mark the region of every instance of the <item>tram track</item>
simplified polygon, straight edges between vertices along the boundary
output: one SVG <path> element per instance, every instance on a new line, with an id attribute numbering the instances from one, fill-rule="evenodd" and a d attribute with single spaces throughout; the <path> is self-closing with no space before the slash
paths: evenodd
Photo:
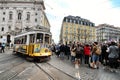
<path id="1" fill-rule="evenodd" d="M 6 60 L 4 57 L 1 61 L 0 59 L 0 63 L 4 63 L 14 59 L 19 58 L 16 56 L 14 57 L 13 57 L 8 58 L 8 56 Z"/>
<path id="2" fill-rule="evenodd" d="M 12 65 L 10 68 L 5 70 L 4 72 L 0 73 L 0 80 L 12 80 L 18 75 L 22 72 L 27 68 L 30 66 L 28 62 L 28 64 L 24 61 L 20 61 L 22 62 L 17 62 L 13 64 Z M 30 64 L 31 64 L 31 63 L 30 62 Z"/>
<path id="3" fill-rule="evenodd" d="M 47 63 L 37 64 L 39 63 L 34 63 L 37 67 L 45 73 L 49 78 L 49 80 L 77 80 L 76 78 L 72 76 L 61 70 L 46 62 Z M 66 79 L 64 79 L 64 78 L 65 78 Z"/>
<path id="4" fill-rule="evenodd" d="M 40 66 L 36 63 L 33 63 L 41 70 L 48 76 L 49 80 L 55 80 L 54 77 L 53 77 L 48 73 Z"/>
<path id="5" fill-rule="evenodd" d="M 23 59 L 16 55 L 17 56 L 12 56 L 14 55 L 10 56 L 12 55 L 6 56 L 8 55 L 1 57 L 0 58 L 0 65 L 1 63 L 0 68 L 0 80 L 13 80 L 14 76 L 15 77 L 25 69 L 29 66 L 24 62 L 26 62 L 25 59 Z"/>
<path id="6" fill-rule="evenodd" d="M 0 74 L 0 80 L 13 80 L 11 79 L 18 75 L 21 71 L 19 68 L 19 71 L 15 71 L 13 70 L 14 68 L 19 66 L 20 65 L 24 63 L 22 62 L 20 63 L 19 63 L 6 70 Z M 22 71 L 23 71 L 23 70 L 22 69 Z"/>
<path id="7" fill-rule="evenodd" d="M 56 69 L 60 71 L 66 75 L 74 79 L 75 80 L 76 78 L 72 76 L 69 74 L 68 74 L 65 72 L 57 68 L 49 63 L 46 64 L 48 64 Z"/>

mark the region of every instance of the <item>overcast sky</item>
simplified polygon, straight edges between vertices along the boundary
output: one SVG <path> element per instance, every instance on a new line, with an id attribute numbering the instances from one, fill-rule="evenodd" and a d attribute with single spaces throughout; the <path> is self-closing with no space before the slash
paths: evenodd
<path id="1" fill-rule="evenodd" d="M 60 32 L 62 21 L 64 17 L 70 15 L 75 16 L 79 16 L 83 18 L 87 19 L 94 23 L 95 23 L 96 27 L 98 24 L 102 24 L 105 23 L 116 26 L 116 27 L 120 27 L 120 0 L 44 0 L 45 2 L 46 11 L 45 9 L 46 14 L 51 26 L 51 30 L 53 38 L 56 43 L 59 41 Z"/>

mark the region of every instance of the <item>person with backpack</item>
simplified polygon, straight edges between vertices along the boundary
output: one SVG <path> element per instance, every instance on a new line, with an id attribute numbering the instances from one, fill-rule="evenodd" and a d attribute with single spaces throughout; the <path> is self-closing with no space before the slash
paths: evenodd
<path id="1" fill-rule="evenodd" d="M 92 53 L 92 62 L 91 67 L 93 68 L 97 68 L 98 70 L 99 66 L 99 55 L 101 54 L 101 50 L 99 46 L 98 47 L 98 42 L 94 42 L 93 44 Z"/>

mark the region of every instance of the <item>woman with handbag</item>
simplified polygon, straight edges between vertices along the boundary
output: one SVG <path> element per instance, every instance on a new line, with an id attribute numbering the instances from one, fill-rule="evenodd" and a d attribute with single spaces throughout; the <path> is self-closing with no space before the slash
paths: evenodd
<path id="1" fill-rule="evenodd" d="M 98 42 L 94 42 L 93 44 L 92 53 L 92 63 L 91 67 L 93 68 L 97 68 L 98 70 L 99 66 L 99 56 L 101 52 L 99 47 L 98 46 Z"/>
<path id="2" fill-rule="evenodd" d="M 76 47 L 75 44 L 73 44 L 70 50 L 71 50 L 71 62 L 75 62 L 76 51 Z"/>

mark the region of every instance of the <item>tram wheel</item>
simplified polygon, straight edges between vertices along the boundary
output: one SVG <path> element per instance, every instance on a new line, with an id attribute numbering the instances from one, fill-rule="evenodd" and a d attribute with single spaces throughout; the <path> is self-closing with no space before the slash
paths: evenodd
<path id="1" fill-rule="evenodd" d="M 26 60 L 30 62 L 33 62 L 34 59 L 28 56 L 26 56 Z"/>
<path id="2" fill-rule="evenodd" d="M 18 52 L 14 51 L 13 50 L 12 55 L 16 55 L 17 53 Z"/>

